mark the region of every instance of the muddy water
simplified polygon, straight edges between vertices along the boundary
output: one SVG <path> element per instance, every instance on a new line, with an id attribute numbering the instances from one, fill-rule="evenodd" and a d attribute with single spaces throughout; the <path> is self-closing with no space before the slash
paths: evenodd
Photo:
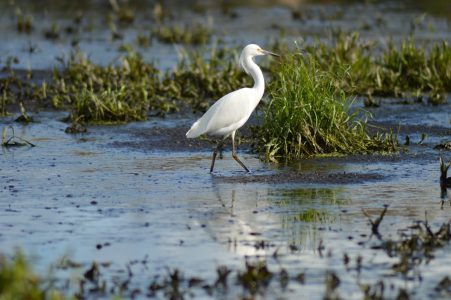
<path id="1" fill-rule="evenodd" d="M 191 119 L 157 120 L 114 127 L 104 126 L 89 127 L 89 133 L 81 135 L 64 134 L 65 124 L 57 121 L 61 116 L 54 113 L 39 113 L 34 116 L 39 122 L 25 126 L 13 124 L 17 134 L 38 145 L 34 148 L 3 149 L 0 155 L 0 244 L 3 252 L 12 253 L 14 247 L 21 247 L 26 254 L 35 258 L 35 267 L 44 273 L 62 257 L 68 257 L 86 267 L 93 261 L 112 263 L 107 272 L 108 276 L 123 276 L 121 270 L 133 260 L 147 260 L 147 268 L 134 267 L 136 285 L 145 287 L 150 276 L 167 272 L 167 268 L 180 268 L 184 273 L 214 279 L 216 266 L 223 265 L 242 269 L 244 258 L 266 257 L 274 272 L 284 267 L 291 272 L 305 272 L 307 285 L 302 286 L 291 283 L 288 295 L 297 296 L 300 288 L 322 297 L 324 274 L 329 269 L 345 275 L 338 291 L 358 298 L 361 294 L 354 275 L 349 276 L 342 261 L 345 252 L 351 257 L 351 265 L 360 254 L 366 262 L 373 262 L 372 270 L 362 270 L 360 281 L 371 282 L 391 272 L 387 267 L 390 259 L 383 253 L 371 249 L 370 227 L 362 213 L 364 208 L 376 217 L 384 205 L 389 205 L 389 211 L 381 227 L 382 236 L 398 236 L 396 231 L 426 217 L 435 226 L 448 219 L 451 207 L 447 204 L 440 210 L 438 151 L 432 149 L 436 142 L 449 137 L 449 120 L 435 117 L 451 107 L 416 107 L 430 124 L 443 131 L 428 131 L 427 125 L 417 132 L 409 132 L 414 142 L 425 130 L 429 135 L 424 144 L 410 146 L 407 153 L 386 157 L 329 158 L 296 162 L 286 167 L 262 163 L 258 158 L 245 152 L 240 153 L 254 174 L 247 174 L 230 158 L 229 151 L 216 165 L 216 171 L 212 176 L 208 172 L 210 157 L 209 147 L 188 151 L 180 147 L 175 151 L 164 151 L 153 148 L 131 146 L 123 141 L 136 142 L 138 133 L 159 126 L 162 140 L 166 138 L 164 128 L 185 131 Z M 447 272 L 446 266 L 451 259 L 447 245 L 432 264 L 422 267 L 425 280 L 421 283 L 394 278 L 393 282 L 399 286 L 414 285 L 431 289 Z M 413 106 L 387 106 L 378 109 L 379 121 L 390 123 L 394 108 L 401 115 Z M 354 174 L 358 180 L 331 183 L 319 175 Z M 260 176 L 283 177 L 294 170 L 308 177 L 287 177 L 286 181 L 262 181 L 249 179 Z M 413 117 L 404 124 L 417 124 L 416 114 L 408 113 Z M 4 118 L 1 124 L 9 124 L 12 118 Z M 276 294 L 281 290 L 276 286 L 272 292 Z M 264 240 L 266 247 L 257 247 Z"/>

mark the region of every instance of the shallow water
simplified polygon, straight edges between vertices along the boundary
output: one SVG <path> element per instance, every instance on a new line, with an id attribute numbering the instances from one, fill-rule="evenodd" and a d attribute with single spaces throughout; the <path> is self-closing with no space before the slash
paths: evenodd
<path id="1" fill-rule="evenodd" d="M 327 41 L 337 31 L 359 31 L 363 40 L 375 41 L 383 48 L 390 40 L 396 42 L 411 36 L 417 41 L 433 43 L 451 39 L 451 18 L 447 4 L 440 1 L 424 5 L 424 1 L 385 1 L 363 4 L 357 1 L 348 5 L 339 1 L 330 2 L 326 5 L 296 1 L 285 1 L 248 5 L 244 5 L 240 2 L 230 5 L 231 15 L 223 12 L 223 8 L 216 1 L 209 5 L 205 2 L 186 7 L 184 2 L 173 1 L 165 4 L 164 10 L 172 16 L 167 23 L 172 24 L 200 23 L 213 30 L 213 38 L 209 46 L 219 44 L 241 48 L 243 44 L 256 43 L 267 46 L 277 41 L 287 41 L 290 46 L 297 42 L 315 43 L 318 39 Z M 116 62 L 123 53 L 119 49 L 124 45 L 128 45 L 140 52 L 146 60 L 156 62 L 158 67 L 164 70 L 175 66 L 179 55 L 184 46 L 163 44 L 154 38 L 149 47 L 139 47 L 136 41 L 138 35 L 150 36 L 151 30 L 158 26 L 152 18 L 152 5 L 141 3 L 135 3 L 135 19 L 132 25 L 121 25 L 114 21 L 117 32 L 123 35 L 122 39 L 113 39 L 109 21 L 115 19 L 110 6 L 95 2 L 83 2 L 66 5 L 45 0 L 40 6 L 26 5 L 19 1 L 14 3 L 0 3 L 0 36 L 5 42 L 0 44 L 0 67 L 5 66 L 9 57 L 17 57 L 20 61 L 12 66 L 19 69 L 45 70 L 60 65 L 56 58 L 68 59 L 73 51 L 80 50 L 96 63 L 103 65 Z M 18 33 L 16 11 L 33 17 L 34 30 L 30 34 Z M 53 40 L 45 39 L 43 32 L 54 24 L 60 27 L 60 38 Z M 77 11 L 83 12 L 80 25 L 73 22 Z M 292 18 L 293 11 L 300 11 L 300 19 Z M 74 32 L 66 33 L 68 27 Z M 35 48 L 34 52 L 30 53 L 30 47 Z"/>
<path id="2" fill-rule="evenodd" d="M 112 263 L 101 270 L 109 283 L 118 278 L 127 278 L 124 270 L 129 265 L 135 275 L 131 285 L 145 289 L 151 278 L 177 268 L 189 276 L 198 276 L 214 282 L 217 267 L 221 265 L 242 270 L 245 259 L 265 259 L 274 273 L 286 268 L 291 274 L 306 273 L 306 285 L 301 285 L 291 281 L 286 290 L 276 282 L 267 291 L 267 297 L 301 298 L 318 299 L 323 297 L 325 272 L 336 271 L 342 281 L 337 291 L 347 298 L 361 298 L 362 293 L 358 283 L 373 283 L 383 277 L 399 287 L 416 288 L 416 298 L 437 297 L 433 289 L 448 271 L 450 245 L 436 252 L 434 260 L 418 267 L 424 281 L 406 279 L 391 270 L 392 260 L 383 251 L 370 249 L 377 242 L 361 209 L 376 217 L 386 204 L 390 208 L 379 230 L 384 237 L 397 237 L 399 230 L 426 218 L 435 227 L 448 220 L 451 208 L 447 201 L 441 210 L 438 158 L 440 152 L 432 148 L 438 143 L 449 140 L 451 128 L 450 104 L 439 106 L 382 104 L 381 108 L 369 109 L 378 123 L 399 129 L 399 141 L 409 135 L 411 142 L 407 152 L 390 156 L 310 159 L 292 162 L 287 166 L 263 163 L 251 153 L 239 153 L 254 174 L 245 174 L 226 150 L 224 159 L 217 161 L 215 175 L 208 174 L 211 154 L 209 148 L 178 148 L 157 147 L 161 137 L 140 134 L 155 127 L 170 129 L 186 131 L 194 117 L 159 119 L 119 126 L 90 126 L 88 134 L 70 135 L 63 132 L 68 125 L 58 121 L 65 113 L 36 112 L 37 123 L 26 125 L 11 123 L 13 117 L 0 118 L 0 125 L 13 125 L 17 134 L 35 143 L 38 147 L 2 148 L 0 155 L 0 251 L 11 255 L 17 246 L 34 259 L 33 266 L 41 273 L 46 273 L 64 257 L 82 264 L 82 268 L 71 270 L 56 269 L 59 280 L 80 278 L 93 261 Z M 417 7 L 389 1 L 377 4 L 331 5 L 308 4 L 303 8 L 304 20 L 293 20 L 291 8 L 271 5 L 234 7 L 238 19 L 232 19 L 215 7 L 202 14 L 186 10 L 175 20 L 182 22 L 194 20 L 211 24 L 216 38 L 221 37 L 226 46 L 238 46 L 251 41 L 269 45 L 277 38 L 305 39 L 307 43 L 328 37 L 334 29 L 360 30 L 364 39 L 375 40 L 384 45 L 390 39 L 405 39 L 411 32 L 416 41 L 451 40 L 451 29 L 448 13 L 424 15 Z M 56 21 L 62 28 L 72 23 L 64 9 L 53 11 L 31 10 L 37 29 L 30 35 L 16 33 L 12 7 L 8 5 L 0 16 L 0 35 L 8 43 L 0 43 L 0 67 L 5 66 L 7 56 L 18 56 L 20 61 L 14 68 L 46 70 L 57 64 L 56 56 L 67 57 L 72 50 L 71 41 L 77 38 L 80 49 L 99 65 L 115 62 L 120 55 L 119 46 L 125 43 L 135 45 L 136 34 L 149 33 L 154 24 L 150 19 L 149 9 L 137 12 L 135 25 L 119 28 L 125 39 L 113 41 L 103 15 L 87 10 L 79 33 L 70 35 L 63 32 L 60 40 L 50 41 L 43 38 L 42 31 Z M 172 68 L 177 60 L 178 46 L 166 45 L 154 41 L 149 48 L 138 48 L 147 61 L 155 61 L 160 69 Z M 248 180 L 262 175 L 279 176 L 294 171 L 311 175 L 313 180 L 307 182 L 290 180 L 280 183 Z M 362 180 L 320 182 L 315 176 L 319 174 L 361 174 Z M 348 271 L 343 262 L 344 253 L 349 254 L 351 270 L 356 268 L 357 256 L 363 256 L 363 271 Z M 424 132 L 429 135 L 422 145 L 417 144 Z M 30 45 L 38 46 L 35 54 L 27 53 Z M 238 289 L 227 297 L 234 298 L 242 293 Z M 77 284 L 72 281 L 70 290 L 77 290 Z M 413 33 L 411 24 L 420 20 Z M 147 263 L 131 264 L 135 259 Z M 388 291 L 388 297 L 393 298 L 397 295 Z M 442 154 L 451 160 L 449 151 Z M 210 298 L 200 292 L 199 297 Z"/>
<path id="3" fill-rule="evenodd" d="M 383 252 L 369 249 L 374 240 L 362 208 L 377 216 L 385 203 L 390 208 L 381 226 L 381 235 L 396 237 L 397 231 L 425 218 L 435 227 L 448 220 L 451 207 L 447 204 L 440 210 L 438 151 L 432 149 L 433 141 L 442 138 L 431 133 L 429 143 L 411 146 L 408 153 L 382 159 L 336 159 L 330 158 L 298 161 L 287 167 L 265 164 L 251 154 L 240 153 L 254 174 L 245 174 L 226 151 L 223 160 L 217 161 L 215 175 L 208 174 L 210 151 L 162 151 L 120 146 L 115 142 L 136 139 L 135 131 L 158 126 L 163 128 L 177 126 L 184 131 L 191 120 L 185 119 L 141 122 L 116 127 L 102 126 L 89 127 L 89 134 L 69 135 L 64 133 L 66 124 L 59 122 L 58 114 L 41 112 L 34 116 L 39 122 L 24 126 L 13 124 L 17 134 L 38 145 L 34 148 L 3 149 L 0 155 L 0 243 L 3 252 L 12 253 L 14 247 L 20 247 L 35 259 L 35 267 L 43 273 L 60 258 L 66 256 L 86 267 L 93 261 L 112 263 L 105 276 L 124 276 L 121 270 L 133 260 L 147 260 L 147 268 L 134 266 L 134 285 L 145 287 L 151 275 L 165 273 L 168 269 L 178 268 L 187 274 L 214 279 L 219 265 L 242 269 L 244 258 L 265 257 L 274 272 L 283 268 L 295 273 L 306 272 L 306 285 L 290 283 L 286 296 L 297 298 L 300 290 L 321 299 L 325 271 L 333 270 L 342 275 L 339 292 L 353 298 L 362 296 L 355 279 L 373 283 L 378 277 L 390 272 L 389 259 Z M 287 183 L 283 184 L 227 182 L 226 178 L 255 176 L 283 172 L 293 168 L 301 172 L 337 173 L 342 172 L 373 173 L 381 175 L 382 179 L 353 184 Z M 399 286 L 419 285 L 418 298 L 425 296 L 447 272 L 446 266 L 451 258 L 447 253 L 451 247 L 446 246 L 431 264 L 421 266 L 424 282 L 407 281 L 395 276 L 392 282 Z M 360 254 L 365 262 L 372 263 L 372 268 L 350 276 L 341 260 L 346 252 L 351 258 L 351 265 Z M 417 107 L 428 120 L 438 120 L 435 116 L 442 113 L 443 107 Z M 380 121 L 389 120 L 391 105 L 379 109 Z M 444 120 L 433 124 L 445 129 L 451 126 Z M 402 115 L 404 110 L 410 110 L 412 106 L 397 106 L 397 112 Z M 277 284 L 269 293 L 280 294 L 280 288 Z M 265 240 L 269 245 L 263 249 L 255 246 Z M 417 124 L 415 113 L 412 118 L 405 122 Z M 2 124 L 8 124 L 12 118 L 4 118 Z M 324 245 L 324 250 L 318 251 L 319 245 Z M 277 250 L 278 258 L 272 256 Z"/>

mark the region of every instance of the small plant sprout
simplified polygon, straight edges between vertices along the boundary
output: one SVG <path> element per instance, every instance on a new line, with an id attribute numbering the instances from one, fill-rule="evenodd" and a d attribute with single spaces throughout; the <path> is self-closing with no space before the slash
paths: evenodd
<path id="1" fill-rule="evenodd" d="M 373 220 L 370 215 L 366 210 L 362 209 L 363 214 L 366 216 L 371 224 L 371 226 L 372 234 L 376 236 L 379 239 L 381 239 L 381 236 L 379 232 L 379 227 L 387 211 L 388 207 L 388 205 L 384 205 L 384 208 L 377 219 L 373 221 Z"/>
<path id="2" fill-rule="evenodd" d="M 3 128 L 2 137 L 2 144 L 1 142 L 2 147 L 6 148 L 11 147 L 16 147 L 25 146 L 27 145 L 31 147 L 35 147 L 36 145 L 22 138 L 15 135 L 14 129 L 12 126 L 8 126 Z M 10 130 L 11 134 L 7 134 Z"/>
<path id="3" fill-rule="evenodd" d="M 19 101 L 20 114 L 21 112 L 20 116 L 15 119 L 15 122 L 24 123 L 29 123 L 33 122 L 33 117 L 29 116 L 28 113 L 27 113 L 22 101 L 20 103 Z"/>
<path id="4" fill-rule="evenodd" d="M 34 28 L 32 16 L 28 15 L 23 15 L 22 13 L 18 13 L 17 16 L 17 29 L 19 33 L 26 33 L 28 34 L 32 32 Z"/>
<path id="5" fill-rule="evenodd" d="M 50 27 L 44 30 L 44 37 L 50 40 L 58 40 L 60 37 L 60 28 L 58 24 L 54 23 L 50 26 Z"/>

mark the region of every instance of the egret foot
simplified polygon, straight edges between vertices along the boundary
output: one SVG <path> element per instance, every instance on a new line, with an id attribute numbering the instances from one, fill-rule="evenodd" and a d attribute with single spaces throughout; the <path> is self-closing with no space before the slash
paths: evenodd
<path id="1" fill-rule="evenodd" d="M 236 153 L 234 152 L 233 151 L 232 156 L 248 173 L 252 173 L 250 171 L 238 157 Z"/>
<path id="2" fill-rule="evenodd" d="M 231 137 L 232 135 L 232 156 L 249 174 L 250 172 L 250 171 L 238 157 L 236 149 L 235 140 L 235 131 L 233 131 Z"/>

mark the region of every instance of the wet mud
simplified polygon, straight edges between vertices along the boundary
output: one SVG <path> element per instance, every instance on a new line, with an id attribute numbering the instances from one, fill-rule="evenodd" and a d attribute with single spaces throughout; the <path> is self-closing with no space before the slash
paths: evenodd
<path id="1" fill-rule="evenodd" d="M 282 173 L 263 175 L 254 175 L 250 174 L 247 176 L 232 176 L 228 177 L 214 176 L 213 180 L 219 183 L 228 183 L 233 184 L 242 183 L 240 184 L 253 183 L 278 184 L 306 184 L 310 183 L 323 184 L 352 184 L 368 182 L 384 179 L 385 178 L 382 174 L 360 173 L 345 172 L 341 173 L 329 173 L 327 174 L 315 173 L 282 172 Z"/>

